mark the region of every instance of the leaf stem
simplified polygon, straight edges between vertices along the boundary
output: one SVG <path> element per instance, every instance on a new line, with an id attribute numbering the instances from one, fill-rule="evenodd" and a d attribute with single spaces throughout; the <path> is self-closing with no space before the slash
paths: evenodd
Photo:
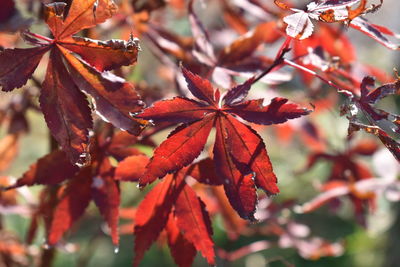
<path id="1" fill-rule="evenodd" d="M 47 42 L 52 43 L 54 40 L 39 34 L 33 33 L 29 31 L 24 31 L 23 33 L 27 35 L 29 35 L 33 37 Z"/>
<path id="2" fill-rule="evenodd" d="M 273 63 L 265 70 L 254 79 L 252 83 L 253 84 L 257 82 L 270 72 L 276 67 L 284 62 L 284 55 L 288 52 L 290 51 L 290 45 L 292 38 L 290 37 L 288 37 L 282 45 L 279 50 L 277 54 Z"/>
<path id="3" fill-rule="evenodd" d="M 316 77 L 322 81 L 330 86 L 335 88 L 338 92 L 343 94 L 350 98 L 354 98 L 354 94 L 350 91 L 342 88 L 337 85 L 336 84 L 320 75 L 316 72 L 302 65 L 296 63 L 292 61 L 287 59 L 283 59 L 283 63 L 290 66 L 307 73 L 312 75 Z"/>

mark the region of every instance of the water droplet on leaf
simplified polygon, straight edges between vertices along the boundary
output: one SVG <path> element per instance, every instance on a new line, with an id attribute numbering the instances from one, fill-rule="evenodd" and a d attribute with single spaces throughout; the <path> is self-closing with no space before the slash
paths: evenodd
<path id="1" fill-rule="evenodd" d="M 48 250 L 52 247 L 46 242 L 43 244 L 43 249 Z"/>
<path id="2" fill-rule="evenodd" d="M 133 117 L 134 117 L 140 114 L 140 112 L 129 112 L 129 115 Z"/>

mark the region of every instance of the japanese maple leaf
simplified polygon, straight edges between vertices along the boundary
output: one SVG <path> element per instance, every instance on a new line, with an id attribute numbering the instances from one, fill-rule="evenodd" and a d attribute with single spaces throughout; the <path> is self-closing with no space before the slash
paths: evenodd
<path id="1" fill-rule="evenodd" d="M 136 63 L 139 46 L 135 38 L 128 41 L 118 40 L 100 41 L 71 36 L 83 29 L 92 27 L 99 23 L 103 22 L 114 14 L 117 8 L 112 0 L 91 0 L 83 1 L 73 0 L 65 19 L 63 18 L 65 3 L 54 3 L 46 5 L 45 20 L 54 36 L 54 40 L 31 32 L 25 32 L 25 39 L 36 46 L 32 48 L 23 48 L 7 49 L 0 53 L 0 85 L 3 91 L 9 91 L 24 85 L 35 70 L 42 57 L 46 52 L 50 51 L 50 57 L 44 82 L 40 93 L 39 102 L 50 132 L 68 155 L 72 162 L 79 164 L 87 163 L 89 131 L 92 126 L 91 111 L 85 93 L 91 96 L 96 110 L 102 118 L 110 122 L 117 127 L 135 134 L 140 132 L 145 122 L 131 117 L 130 112 L 137 112 L 142 109 L 143 103 L 132 85 L 121 78 L 105 71 Z"/>
<path id="2" fill-rule="evenodd" d="M 56 198 L 49 203 L 49 197 L 44 198 L 33 220 L 41 214 L 45 218 L 47 233 L 47 244 L 51 246 L 57 244 L 62 237 L 84 213 L 91 200 L 93 200 L 103 216 L 109 227 L 113 243 L 117 247 L 119 242 L 118 227 L 120 196 L 119 181 L 137 181 L 149 159 L 137 150 L 124 146 L 127 140 L 132 141 L 132 136 L 123 132 L 118 132 L 111 138 L 104 138 L 97 136 L 91 143 L 91 163 L 84 167 L 80 168 L 70 162 L 64 151 L 56 150 L 40 159 L 12 185 L 4 189 L 11 189 L 23 186 L 31 186 L 36 184 L 51 185 L 63 184 L 57 191 Z M 118 160 L 123 159 L 117 167 L 111 165 L 110 156 Z M 125 169 L 128 163 L 130 171 L 128 175 Z M 132 166 L 137 166 L 136 173 L 132 170 Z"/>
<path id="3" fill-rule="evenodd" d="M 314 26 L 311 19 L 317 20 L 329 23 L 342 22 L 355 29 L 360 31 L 390 49 L 395 50 L 399 49 L 399 45 L 393 43 L 387 39 L 385 35 L 391 36 L 399 40 L 398 34 L 397 34 L 382 26 L 376 25 L 369 22 L 364 18 L 362 16 L 368 13 L 372 13 L 378 10 L 383 5 L 383 0 L 380 0 L 380 4 L 373 4 L 369 7 L 367 7 L 367 0 L 332 0 L 314 1 L 309 3 L 305 11 L 289 7 L 288 5 L 278 0 L 274 0 L 275 4 L 283 9 L 289 9 L 296 13 L 284 17 L 283 20 L 287 25 L 286 31 L 287 35 L 303 40 L 311 36 L 313 32 Z M 356 4 L 358 5 L 353 9 Z"/>
<path id="4" fill-rule="evenodd" d="M 349 134 L 352 134 L 354 131 L 363 130 L 369 133 L 376 135 L 397 160 L 400 162 L 400 143 L 398 140 L 400 137 L 400 115 L 389 112 L 375 107 L 375 104 L 384 98 L 390 95 L 400 95 L 400 79 L 398 76 L 396 81 L 391 83 L 387 83 L 375 88 L 375 79 L 369 75 L 362 80 L 360 87 L 360 96 L 354 96 L 348 105 L 344 106 L 342 112 L 346 113 L 350 123 L 349 128 Z M 367 125 L 362 121 L 363 117 L 367 120 Z"/>
<path id="5" fill-rule="evenodd" d="M 183 68 L 181 69 L 186 80 L 190 91 L 198 100 L 189 99 L 184 97 L 176 97 L 172 99 L 156 102 L 153 106 L 146 109 L 138 117 L 159 122 L 165 121 L 181 123 L 155 151 L 153 156 L 140 180 L 140 186 L 144 186 L 191 163 L 202 151 L 212 128 L 216 128 L 215 146 L 213 151 L 215 167 L 220 181 L 211 181 L 215 184 L 219 182 L 224 185 L 225 191 L 232 205 L 241 217 L 248 219 L 253 219 L 257 199 L 256 186 L 263 189 L 267 194 L 275 194 L 279 192 L 275 175 L 263 141 L 259 135 L 249 126 L 243 123 L 239 118 L 258 124 L 267 125 L 281 123 L 294 118 L 309 114 L 309 110 L 302 108 L 295 104 L 289 104 L 287 99 L 281 98 L 274 98 L 269 105 L 263 106 L 263 99 L 243 101 L 247 94 L 253 82 L 252 78 L 241 84 L 229 90 L 222 100 L 225 104 L 221 104 L 219 90 L 214 90 L 210 82 Z"/>
<path id="6" fill-rule="evenodd" d="M 316 1 L 310 2 L 307 6 L 307 10 L 305 11 L 289 7 L 288 5 L 278 0 L 274 0 L 275 4 L 283 9 L 289 9 L 296 13 L 284 17 L 283 21 L 287 24 L 286 33 L 290 36 L 297 38 L 301 40 L 310 37 L 313 32 L 314 27 L 311 19 L 320 20 L 327 22 L 333 22 L 344 21 L 348 22 L 360 15 L 366 10 L 366 0 L 349 0 L 333 1 L 329 0 L 321 1 Z M 350 7 L 360 1 L 360 6 L 353 11 Z"/>
<path id="7" fill-rule="evenodd" d="M 344 184 L 350 188 L 350 192 L 349 196 L 354 207 L 355 214 L 360 224 L 365 225 L 365 219 L 366 207 L 375 205 L 375 196 L 370 194 L 365 195 L 352 188 L 355 183 L 362 180 L 370 179 L 373 177 L 372 173 L 368 167 L 356 158 L 361 155 L 367 156 L 371 155 L 376 151 L 378 147 L 376 143 L 368 140 L 363 140 L 354 145 L 349 149 L 340 153 L 334 153 L 320 152 L 314 153 L 309 156 L 307 167 L 308 169 L 313 167 L 319 160 L 324 160 L 332 163 L 331 172 L 328 179 L 328 182 L 323 185 L 322 190 L 324 191 L 328 191 L 336 187 L 342 187 Z M 324 204 L 322 201 L 313 207 L 308 208 L 310 211 Z M 332 202 L 333 206 L 337 207 L 339 203 L 336 202 Z"/>
<path id="8" fill-rule="evenodd" d="M 185 181 L 185 177 L 188 169 L 186 168 L 172 175 L 167 175 L 165 179 L 154 187 L 145 197 L 136 210 L 134 231 L 135 237 L 135 253 L 134 266 L 138 265 L 143 257 L 144 253 L 159 236 L 163 229 L 167 231 L 168 243 L 173 257 L 176 263 L 182 267 L 191 266 L 197 251 L 199 251 L 207 260 L 210 265 L 215 265 L 215 254 L 213 246 L 211 223 L 208 213 L 202 200 L 197 196 L 195 192 Z"/>

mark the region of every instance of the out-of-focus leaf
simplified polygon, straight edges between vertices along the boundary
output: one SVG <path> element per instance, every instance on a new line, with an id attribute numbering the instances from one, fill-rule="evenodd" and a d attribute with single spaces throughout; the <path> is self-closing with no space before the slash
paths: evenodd
<path id="1" fill-rule="evenodd" d="M 115 171 L 115 180 L 128 181 L 136 182 L 140 180 L 139 179 L 143 174 L 145 170 L 145 168 L 149 161 L 149 157 L 142 155 L 134 155 L 126 158 L 119 163 Z"/>
<path id="2" fill-rule="evenodd" d="M 111 230 L 111 235 L 114 246 L 118 247 L 119 241 L 118 228 L 119 216 L 120 194 L 118 185 L 113 176 L 114 172 L 108 160 L 103 162 L 100 170 L 99 175 L 94 177 L 92 183 L 92 197 Z"/>
<path id="3" fill-rule="evenodd" d="M 67 184 L 66 188 L 62 191 L 62 195 L 55 208 L 50 227 L 48 230 L 47 244 L 51 246 L 57 244 L 60 239 L 65 232 L 70 229 L 73 224 L 82 216 L 86 208 L 89 204 L 91 197 L 90 185 L 91 185 L 91 168 L 83 168 L 76 177 Z"/>
<path id="4" fill-rule="evenodd" d="M 65 152 L 57 150 L 41 158 L 35 163 L 31 165 L 29 170 L 23 174 L 21 178 L 17 180 L 15 184 L 8 188 L 12 188 L 24 186 L 29 186 L 37 184 L 48 185 L 54 185 L 71 178 L 77 173 L 79 169 L 78 166 L 72 164 L 69 160 Z"/>

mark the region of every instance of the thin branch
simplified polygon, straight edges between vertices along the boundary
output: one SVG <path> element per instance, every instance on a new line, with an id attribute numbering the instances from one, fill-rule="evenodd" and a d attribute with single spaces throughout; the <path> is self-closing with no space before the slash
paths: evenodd
<path id="1" fill-rule="evenodd" d="M 312 75 L 316 77 L 322 81 L 330 86 L 335 88 L 338 92 L 343 94 L 350 98 L 354 98 L 354 94 L 350 91 L 342 88 L 337 85 L 336 84 L 320 75 L 316 72 L 302 65 L 296 63 L 292 61 L 287 59 L 283 59 L 283 63 L 290 66 L 307 73 Z"/>
<path id="2" fill-rule="evenodd" d="M 29 31 L 24 31 L 23 34 L 25 34 L 35 38 L 38 39 L 51 43 L 54 41 L 54 40 L 39 34 L 33 33 Z"/>
<path id="3" fill-rule="evenodd" d="M 257 82 L 273 70 L 284 62 L 284 56 L 287 52 L 291 51 L 290 50 L 289 46 L 292 39 L 291 37 L 288 37 L 285 41 L 280 48 L 274 61 L 271 65 L 254 79 L 252 83 L 253 84 Z"/>

